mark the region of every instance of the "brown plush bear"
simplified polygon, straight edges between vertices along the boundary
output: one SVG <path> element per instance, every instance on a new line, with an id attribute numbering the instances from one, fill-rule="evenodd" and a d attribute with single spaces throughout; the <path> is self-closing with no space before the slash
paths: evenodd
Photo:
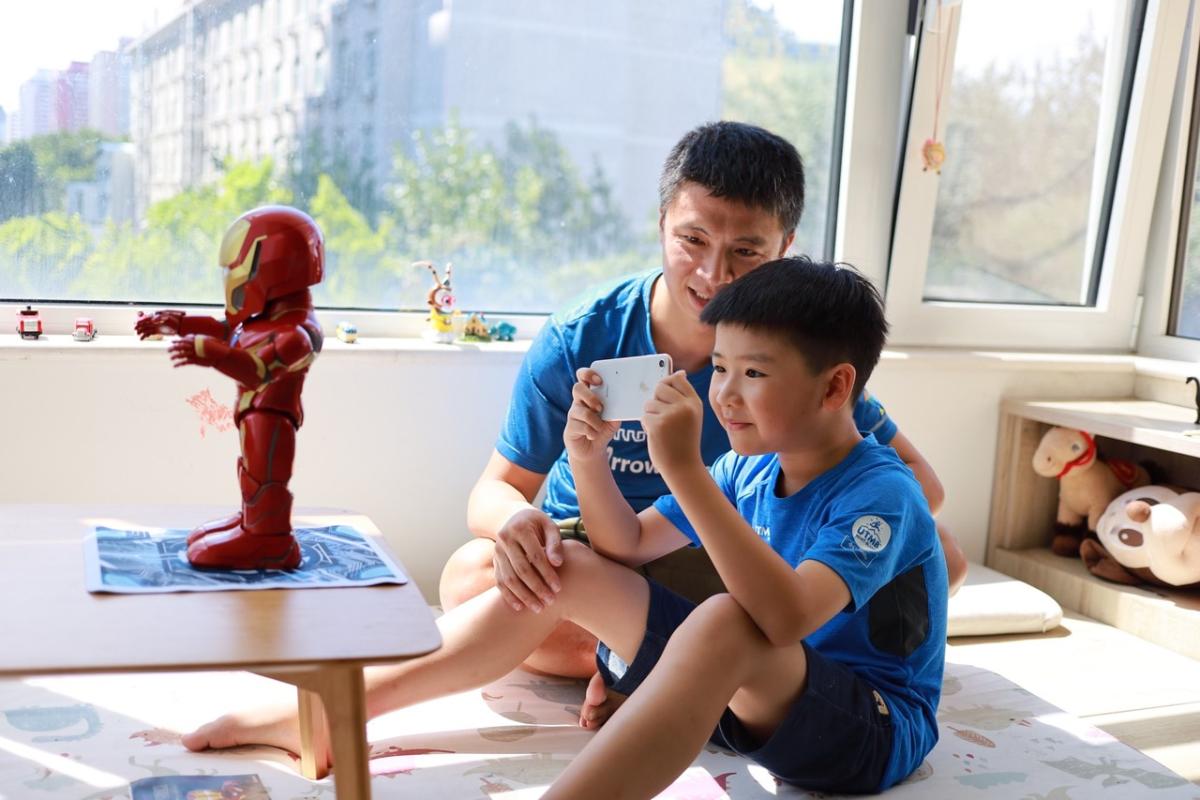
<path id="1" fill-rule="evenodd" d="M 1052 549 L 1058 555 L 1076 557 L 1079 553 L 1080 545 L 1089 532 L 1095 533 L 1098 521 L 1112 499 L 1128 489 L 1147 485 L 1151 479 L 1144 468 L 1119 459 L 1102 460 L 1098 458 L 1094 438 L 1085 431 L 1053 426 L 1044 435 L 1033 457 L 1033 468 L 1039 475 L 1057 478 L 1059 482 L 1059 498 Z"/>

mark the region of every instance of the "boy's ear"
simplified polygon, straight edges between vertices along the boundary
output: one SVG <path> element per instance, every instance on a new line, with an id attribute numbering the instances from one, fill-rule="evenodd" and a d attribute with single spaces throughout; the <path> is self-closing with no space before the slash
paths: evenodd
<path id="1" fill-rule="evenodd" d="M 837 411 L 847 404 L 852 395 L 856 379 L 856 371 L 853 365 L 844 362 L 829 368 L 826 372 L 827 379 L 825 393 L 822 404 L 825 409 L 832 411 Z"/>

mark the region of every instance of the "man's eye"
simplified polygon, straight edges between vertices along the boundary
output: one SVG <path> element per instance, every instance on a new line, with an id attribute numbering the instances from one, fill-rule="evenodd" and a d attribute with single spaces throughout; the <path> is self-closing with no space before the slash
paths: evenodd
<path id="1" fill-rule="evenodd" d="M 702 244 L 702 240 L 697 237 L 688 235 L 681 235 L 680 238 L 684 241 L 689 244 L 697 245 Z"/>
<path id="2" fill-rule="evenodd" d="M 748 258 L 756 258 L 760 257 L 758 252 L 754 250 L 742 248 L 735 251 L 739 257 Z"/>

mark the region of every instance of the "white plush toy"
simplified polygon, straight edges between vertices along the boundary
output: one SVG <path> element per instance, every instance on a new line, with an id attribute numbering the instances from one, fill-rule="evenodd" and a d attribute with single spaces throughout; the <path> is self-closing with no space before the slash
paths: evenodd
<path id="1" fill-rule="evenodd" d="M 1186 491 L 1181 493 L 1166 487 L 1151 485 L 1130 490 L 1117 497 L 1110 503 L 1098 523 L 1097 532 L 1101 545 L 1117 563 L 1145 580 L 1145 572 L 1160 582 L 1174 586 L 1200 583 L 1200 493 Z M 1120 579 L 1092 569 L 1097 574 L 1110 579 Z M 1085 554 L 1084 559 L 1091 569 L 1092 563 Z"/>

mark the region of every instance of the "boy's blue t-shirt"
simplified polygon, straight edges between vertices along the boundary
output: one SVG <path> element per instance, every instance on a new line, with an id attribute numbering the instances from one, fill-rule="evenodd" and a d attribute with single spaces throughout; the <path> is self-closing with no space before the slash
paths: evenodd
<path id="1" fill-rule="evenodd" d="M 532 344 L 516 378 L 505 422 L 495 447 L 508 461 L 533 472 L 547 474 L 544 511 L 556 520 L 579 515 L 578 497 L 562 439 L 577 369 L 599 359 L 655 354 L 650 325 L 650 294 L 661 268 L 622 280 L 600 291 L 570 310 L 552 316 Z M 618 487 L 635 511 L 640 511 L 669 490 L 650 462 L 645 433 L 639 421 L 624 421 L 609 445 L 609 464 Z M 728 437 L 706 399 L 713 370 L 710 364 L 687 378 L 705 403 L 700 452 L 706 465 L 730 449 Z M 865 394 L 855 409 L 855 418 L 861 432 L 874 434 L 879 441 L 889 443 L 898 430 L 880 403 Z"/>
<path id="2" fill-rule="evenodd" d="M 825 656 L 849 667 L 886 698 L 893 722 L 893 749 L 880 790 L 910 775 L 937 743 L 938 733 L 936 714 L 943 674 L 948 593 L 947 571 L 935 525 L 917 480 L 891 449 L 867 437 L 841 462 L 789 497 L 778 497 L 779 461 L 774 454 L 745 457 L 729 451 L 709 468 L 717 485 L 754 529 L 793 569 L 804 560 L 817 560 L 835 571 L 850 589 L 851 604 L 805 640 Z M 698 546 L 700 540 L 674 497 L 666 494 L 653 506 Z"/>

